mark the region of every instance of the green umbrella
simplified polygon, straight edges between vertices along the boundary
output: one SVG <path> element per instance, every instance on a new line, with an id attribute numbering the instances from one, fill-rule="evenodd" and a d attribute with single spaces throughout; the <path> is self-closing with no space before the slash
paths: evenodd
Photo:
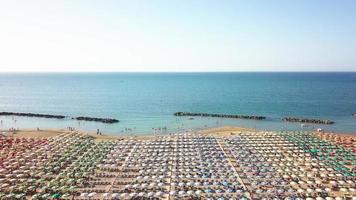
<path id="1" fill-rule="evenodd" d="M 62 196 L 60 194 L 56 193 L 57 194 L 54 194 L 53 193 L 52 198 L 57 199 L 58 199 Z"/>

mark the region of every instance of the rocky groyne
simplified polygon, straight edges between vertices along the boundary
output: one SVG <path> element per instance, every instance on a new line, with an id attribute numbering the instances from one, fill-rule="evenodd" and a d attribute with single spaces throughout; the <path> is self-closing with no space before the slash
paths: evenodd
<path id="1" fill-rule="evenodd" d="M 29 113 L 7 112 L 0 112 L 0 116 L 11 116 L 30 117 L 44 118 L 53 119 L 63 119 L 67 116 L 59 115 L 43 114 Z M 67 117 L 74 120 L 87 121 L 89 121 L 105 123 L 111 124 L 114 123 L 118 123 L 119 121 L 119 120 L 112 118 L 105 118 L 87 117 L 82 116 L 78 117 Z"/>
<path id="2" fill-rule="evenodd" d="M 77 120 L 84 121 L 92 121 L 96 122 L 107 123 L 111 124 L 114 123 L 118 123 L 119 121 L 119 120 L 112 118 L 100 118 L 90 117 L 86 117 L 80 116 L 82 117 L 78 117 L 74 118 Z"/>
<path id="3" fill-rule="evenodd" d="M 301 118 L 289 117 L 285 117 L 281 120 L 289 122 L 311 123 L 316 124 L 328 124 L 326 125 L 334 124 L 335 122 L 330 120 L 316 119 L 311 119 Z"/>
<path id="4" fill-rule="evenodd" d="M 18 116 L 29 117 L 46 118 L 63 119 L 66 117 L 62 115 L 41 114 L 31 113 L 24 113 L 8 112 L 0 112 L 0 116 Z"/>
<path id="5" fill-rule="evenodd" d="M 177 112 L 173 114 L 176 116 L 193 116 L 206 117 L 210 117 L 227 118 L 244 119 L 261 120 L 267 119 L 263 116 L 257 116 L 251 115 L 253 116 L 247 115 L 241 115 L 223 114 L 217 114 L 205 113 L 201 113 L 183 112 Z"/>

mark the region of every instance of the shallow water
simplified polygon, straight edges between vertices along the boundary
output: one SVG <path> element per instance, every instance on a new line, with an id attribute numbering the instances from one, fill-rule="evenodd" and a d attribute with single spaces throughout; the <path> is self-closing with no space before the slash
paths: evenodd
<path id="1" fill-rule="evenodd" d="M 292 130 L 301 129 L 300 124 L 280 122 L 282 117 L 287 116 L 328 119 L 336 121 L 335 125 L 312 125 L 305 129 L 311 129 L 319 127 L 329 130 L 343 132 L 356 132 L 356 118 L 350 115 L 356 111 L 356 73 L 88 73 L 74 73 L 70 74 L 62 73 L 60 74 L 0 74 L 0 111 L 27 112 L 76 116 L 111 117 L 120 119 L 120 123 L 110 125 L 92 122 L 79 122 L 67 119 L 63 120 L 26 118 L 16 117 L 16 122 L 10 117 L 0 117 L 3 121 L 1 129 L 16 128 L 64 128 L 68 126 L 72 126 L 87 130 L 94 131 L 98 128 L 105 132 L 116 134 L 121 132 L 142 134 L 155 132 L 152 128 L 167 127 L 167 132 L 195 128 L 210 127 L 224 125 L 233 125 L 273 130 Z M 207 118 L 196 118 L 190 121 L 188 117 L 176 117 L 172 114 L 178 111 L 220 113 L 254 115 L 260 115 L 268 117 L 265 121 Z"/>

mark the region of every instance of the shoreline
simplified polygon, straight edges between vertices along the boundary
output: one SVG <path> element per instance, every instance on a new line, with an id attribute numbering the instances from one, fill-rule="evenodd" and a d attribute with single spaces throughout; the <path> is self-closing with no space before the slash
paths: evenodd
<path id="1" fill-rule="evenodd" d="M 67 129 L 43 129 L 39 130 L 33 129 L 21 129 L 14 132 L 7 130 L 0 130 L 0 135 L 12 136 L 16 138 L 24 137 L 25 138 L 43 138 L 54 137 L 70 131 Z M 181 132 L 168 133 L 164 134 L 164 133 L 151 134 L 153 133 L 141 134 L 137 134 L 133 133 L 127 134 L 128 133 L 107 134 L 103 133 L 103 135 L 98 135 L 94 132 L 87 131 L 79 129 L 74 130 L 80 134 L 81 134 L 93 137 L 96 141 L 111 140 L 125 139 L 129 138 L 138 139 L 151 139 L 157 136 L 168 136 L 174 134 L 180 133 Z M 236 132 L 249 131 L 261 132 L 262 131 L 271 131 L 269 130 L 257 129 L 253 128 L 234 126 L 219 126 L 217 127 L 201 128 L 201 129 L 182 132 L 183 133 L 192 133 L 205 135 L 218 136 L 232 136 L 236 134 Z M 333 135 L 345 137 L 356 137 L 356 133 L 346 133 L 328 132 L 306 131 L 307 132 L 311 132 L 318 135 Z M 278 132 L 277 130 L 272 132 Z"/>

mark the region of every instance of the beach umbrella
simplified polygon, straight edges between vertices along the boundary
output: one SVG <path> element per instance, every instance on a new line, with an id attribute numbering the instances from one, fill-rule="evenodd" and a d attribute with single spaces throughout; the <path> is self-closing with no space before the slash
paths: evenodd
<path id="1" fill-rule="evenodd" d="M 159 191 L 155 193 L 155 196 L 160 197 L 163 195 L 163 192 Z"/>
<path id="2" fill-rule="evenodd" d="M 136 196 L 138 194 L 134 192 L 132 193 L 131 193 L 128 195 L 132 198 Z"/>
<path id="3" fill-rule="evenodd" d="M 96 196 L 97 193 L 95 192 L 91 192 L 93 193 L 89 193 L 88 196 L 90 198 Z"/>
<path id="4" fill-rule="evenodd" d="M 87 197 L 88 195 L 88 193 L 81 193 L 81 195 L 79 196 L 83 197 Z"/>
<path id="5" fill-rule="evenodd" d="M 313 189 L 309 188 L 308 188 L 305 190 L 309 193 L 313 193 L 315 191 Z"/>
<path id="6" fill-rule="evenodd" d="M 53 193 L 52 198 L 57 199 L 58 199 L 62 196 L 60 194 L 56 193 L 57 194 L 54 194 Z"/>
<path id="7" fill-rule="evenodd" d="M 121 199 L 122 198 L 125 198 L 129 195 L 127 193 L 123 193 L 121 194 L 120 194 Z M 118 193 L 113 193 L 111 196 L 114 198 L 118 197 L 119 195 Z"/>
<path id="8" fill-rule="evenodd" d="M 300 188 L 297 190 L 297 192 L 302 193 L 304 192 L 304 190 Z"/>
<path id="9" fill-rule="evenodd" d="M 323 190 L 319 188 L 316 188 L 315 191 L 318 192 L 323 192 Z"/>

